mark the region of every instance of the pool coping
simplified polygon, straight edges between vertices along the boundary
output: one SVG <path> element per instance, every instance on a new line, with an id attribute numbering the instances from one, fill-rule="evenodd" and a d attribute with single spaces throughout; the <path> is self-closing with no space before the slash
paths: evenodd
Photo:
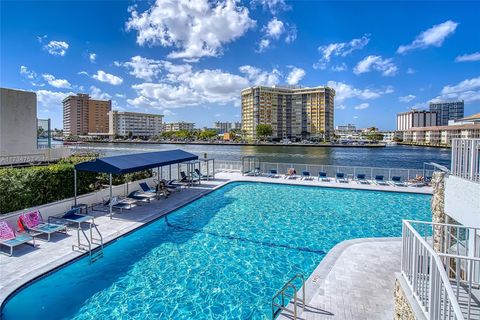
<path id="1" fill-rule="evenodd" d="M 240 178 L 236 177 L 221 183 L 213 188 L 202 193 L 194 196 L 182 203 L 175 206 L 168 210 L 157 215 L 153 214 L 145 218 L 141 225 L 135 226 L 129 226 L 124 229 L 104 238 L 104 247 L 110 245 L 121 238 L 130 234 L 140 229 L 189 204 L 206 196 L 212 192 L 229 184 L 239 182 L 248 182 L 270 184 L 278 184 L 295 186 L 316 187 L 323 187 L 364 191 L 378 191 L 430 195 L 427 193 L 417 193 L 412 190 L 410 192 L 390 190 L 364 189 L 348 187 L 339 187 L 333 184 L 329 185 L 314 185 L 291 183 L 282 178 L 281 182 L 276 182 L 274 178 L 272 181 L 262 181 L 251 179 L 256 177 L 246 176 Z M 27 277 L 21 283 L 9 284 L 0 292 L 0 318 L 5 304 L 20 291 L 37 281 L 87 256 L 89 252 L 81 253 L 73 251 L 70 254 L 54 260 L 37 269 L 32 272 L 31 276 Z M 322 260 L 322 261 L 311 274 L 305 283 L 310 283 L 314 284 L 312 276 L 316 273 L 318 268 L 325 268 L 329 271 L 332 267 L 345 248 L 356 243 L 347 244 L 358 241 L 359 243 L 373 239 L 369 241 L 378 241 L 382 239 L 393 239 L 391 238 L 359 238 L 357 239 L 344 240 L 333 247 Z M 327 261 L 332 259 L 334 260 L 329 264 L 322 262 Z M 308 288 L 306 285 L 306 293 Z"/>

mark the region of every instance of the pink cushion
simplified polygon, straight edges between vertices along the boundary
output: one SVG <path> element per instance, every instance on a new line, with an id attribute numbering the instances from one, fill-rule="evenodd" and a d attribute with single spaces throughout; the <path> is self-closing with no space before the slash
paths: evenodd
<path id="1" fill-rule="evenodd" d="M 27 228 L 33 228 L 37 226 L 42 222 L 42 218 L 39 211 L 37 210 L 34 211 L 22 214 L 21 217 L 22 221 Z"/>
<path id="2" fill-rule="evenodd" d="M 0 239 L 3 240 L 7 240 L 15 238 L 15 234 L 13 230 L 5 221 L 1 221 L 0 224 Z"/>

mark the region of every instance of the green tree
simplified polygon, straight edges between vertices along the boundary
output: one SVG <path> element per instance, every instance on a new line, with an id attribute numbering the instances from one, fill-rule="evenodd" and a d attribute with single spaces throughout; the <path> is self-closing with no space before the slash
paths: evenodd
<path id="1" fill-rule="evenodd" d="M 260 139 L 265 140 L 273 134 L 273 129 L 271 125 L 265 124 L 259 124 L 258 126 L 257 124 L 256 131 L 257 137 L 262 138 Z"/>

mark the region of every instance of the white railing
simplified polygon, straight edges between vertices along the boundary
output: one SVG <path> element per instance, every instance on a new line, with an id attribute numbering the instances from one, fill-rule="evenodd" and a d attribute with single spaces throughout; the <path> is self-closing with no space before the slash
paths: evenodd
<path id="1" fill-rule="evenodd" d="M 443 319 L 479 319 L 480 305 L 474 294 L 475 289 L 478 289 L 480 277 L 479 239 L 480 235 L 480 229 L 449 224 L 433 223 L 418 221 L 403 221 L 402 232 L 402 247 L 401 270 L 403 276 L 407 282 L 421 308 L 427 318 L 432 320 Z"/>
<path id="2" fill-rule="evenodd" d="M 378 175 L 382 175 L 385 180 L 391 180 L 391 177 L 395 176 L 399 176 L 404 182 L 419 176 L 431 178 L 434 170 L 420 169 L 387 168 L 377 167 L 365 167 L 345 166 L 323 165 L 308 164 L 286 163 L 260 162 L 259 167 L 260 172 L 268 174 L 272 168 L 276 170 L 278 174 L 286 174 L 289 168 L 295 168 L 298 174 L 302 174 L 302 171 L 307 171 L 314 176 L 318 176 L 319 172 L 325 172 L 328 177 L 335 177 L 336 172 L 343 172 L 346 177 L 354 179 L 356 178 L 357 174 L 365 174 L 365 179 L 372 180 Z M 215 160 L 215 169 L 218 173 L 220 171 L 235 172 L 242 172 L 242 161 L 233 161 Z"/>
<path id="3" fill-rule="evenodd" d="M 452 139 L 452 148 L 451 171 L 452 174 L 459 177 L 477 182 L 480 182 L 480 139 Z"/>

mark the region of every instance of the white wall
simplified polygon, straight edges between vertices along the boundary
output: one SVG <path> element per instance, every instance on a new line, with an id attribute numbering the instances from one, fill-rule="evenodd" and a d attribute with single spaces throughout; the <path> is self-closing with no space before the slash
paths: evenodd
<path id="1" fill-rule="evenodd" d="M 36 93 L 24 91 L 0 88 L 0 155 L 17 155 L 35 152 L 37 148 L 37 118 Z"/>
<path id="2" fill-rule="evenodd" d="M 465 226 L 476 227 L 480 227 L 480 183 L 473 182 L 450 174 L 445 180 L 445 210 L 446 214 Z"/>

